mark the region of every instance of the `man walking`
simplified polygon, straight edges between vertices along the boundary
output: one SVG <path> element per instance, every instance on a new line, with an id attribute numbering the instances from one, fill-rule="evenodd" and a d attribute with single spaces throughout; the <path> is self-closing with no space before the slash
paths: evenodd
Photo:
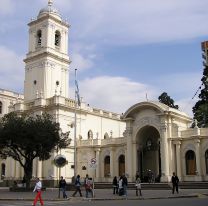
<path id="1" fill-rule="evenodd" d="M 80 179 L 80 175 L 77 175 L 75 182 L 75 185 L 76 189 L 72 196 L 75 197 L 76 193 L 79 192 L 80 196 L 81 197 L 82 197 L 81 188 L 80 190 L 81 184 Z"/>
<path id="2" fill-rule="evenodd" d="M 59 182 L 59 188 L 62 192 L 63 194 L 63 198 L 67 198 L 66 191 L 66 182 L 64 178 L 63 177 L 62 175 L 61 178 Z"/>
<path id="3" fill-rule="evenodd" d="M 177 194 L 178 192 L 178 187 L 179 179 L 175 173 L 174 171 L 173 174 L 173 175 L 171 179 L 172 183 L 172 193 L 173 195 L 176 189 Z"/>

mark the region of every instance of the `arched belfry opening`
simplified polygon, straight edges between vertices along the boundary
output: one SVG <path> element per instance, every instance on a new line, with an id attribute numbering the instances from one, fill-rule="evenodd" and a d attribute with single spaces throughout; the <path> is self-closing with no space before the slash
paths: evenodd
<path id="1" fill-rule="evenodd" d="M 137 170 L 139 173 L 143 182 L 160 182 L 161 171 L 161 167 L 160 146 L 160 135 L 158 131 L 155 127 L 151 126 L 143 126 L 145 127 L 141 128 L 137 134 L 136 141 L 137 139 Z"/>

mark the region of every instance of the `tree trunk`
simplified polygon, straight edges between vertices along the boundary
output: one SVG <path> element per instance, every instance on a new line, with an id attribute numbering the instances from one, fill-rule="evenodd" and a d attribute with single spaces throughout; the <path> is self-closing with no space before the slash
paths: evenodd
<path id="1" fill-rule="evenodd" d="M 33 163 L 33 160 L 26 160 L 24 166 L 24 174 L 26 185 L 26 189 L 29 189 L 30 187 L 30 182 L 32 178 Z"/>

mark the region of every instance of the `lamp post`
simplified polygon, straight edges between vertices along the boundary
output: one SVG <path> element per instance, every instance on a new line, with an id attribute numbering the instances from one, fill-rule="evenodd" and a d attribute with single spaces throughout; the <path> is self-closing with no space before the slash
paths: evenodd
<path id="1" fill-rule="evenodd" d="M 56 166 L 57 168 L 58 166 L 58 187 L 59 185 L 59 184 L 61 173 L 61 168 L 65 166 L 67 163 L 68 165 L 68 161 L 67 161 L 65 156 L 61 154 L 61 146 L 59 145 L 57 145 L 57 156 L 54 159 L 54 163 Z M 60 127 L 59 133 L 60 139 L 64 139 L 68 138 L 70 131 L 65 133 L 63 133 L 61 128 Z M 66 141 L 68 141 L 67 144 L 68 145 L 72 144 L 71 143 L 71 138 L 70 138 Z M 58 198 L 60 198 L 60 187 L 59 187 Z M 60 154 L 58 154 L 59 150 L 60 152 Z"/>

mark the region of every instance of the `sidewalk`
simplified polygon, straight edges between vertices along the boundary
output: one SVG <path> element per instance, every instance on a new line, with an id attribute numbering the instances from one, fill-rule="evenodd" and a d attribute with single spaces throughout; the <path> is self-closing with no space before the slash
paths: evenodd
<path id="1" fill-rule="evenodd" d="M 127 197 L 120 196 L 116 195 L 113 195 L 113 189 L 95 189 L 95 197 L 91 199 L 94 200 L 116 200 L 127 199 L 131 200 L 142 199 L 157 199 L 178 198 L 182 198 L 201 197 L 208 198 L 208 190 L 204 189 L 181 189 L 178 194 L 173 194 L 172 195 L 171 190 L 143 190 L 142 193 L 142 197 L 138 196 L 135 195 L 135 190 L 128 190 L 128 194 Z M 0 188 L 0 201 L 3 200 L 33 200 L 35 195 L 33 192 L 11 192 L 10 193 L 9 188 Z M 60 193 L 61 198 L 58 198 L 58 189 L 56 188 L 47 188 L 45 192 L 44 190 L 42 194 L 44 200 L 50 200 L 48 201 L 57 200 L 63 200 L 62 195 L 62 193 Z M 85 191 L 83 187 L 82 190 L 83 197 L 79 197 L 79 194 L 75 197 L 71 197 L 73 192 L 74 191 L 67 191 L 67 194 L 69 198 L 70 199 L 65 201 L 70 201 L 70 200 L 74 201 L 79 200 L 79 201 L 86 200 L 85 195 Z"/>

